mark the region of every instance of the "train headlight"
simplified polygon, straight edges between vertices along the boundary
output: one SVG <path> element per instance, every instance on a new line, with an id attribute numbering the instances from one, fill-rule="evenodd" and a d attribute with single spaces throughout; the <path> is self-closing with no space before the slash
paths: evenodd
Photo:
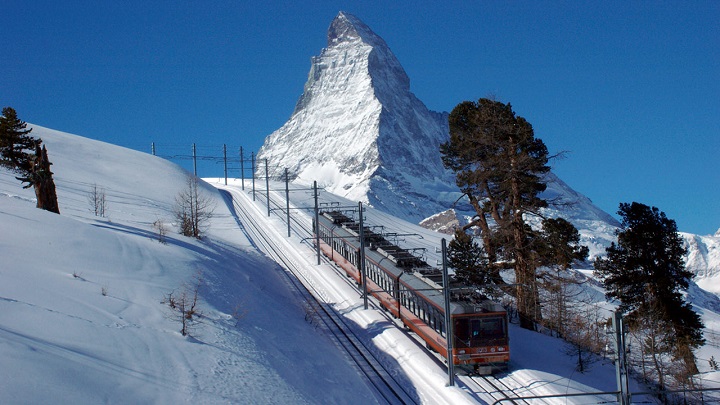
<path id="1" fill-rule="evenodd" d="M 496 348 L 492 347 L 494 348 L 491 348 L 491 353 L 492 353 L 496 352 Z"/>
<path id="2" fill-rule="evenodd" d="M 466 353 L 465 350 L 459 350 L 458 353 L 461 354 L 465 354 Z"/>

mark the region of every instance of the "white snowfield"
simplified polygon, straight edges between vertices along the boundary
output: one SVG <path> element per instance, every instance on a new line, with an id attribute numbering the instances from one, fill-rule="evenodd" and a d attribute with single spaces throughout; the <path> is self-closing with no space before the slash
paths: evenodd
<path id="1" fill-rule="evenodd" d="M 420 404 L 492 403 L 494 396 L 480 392 L 467 377 L 457 377 L 455 387 L 448 387 L 444 362 L 427 352 L 422 344 L 373 307 L 364 311 L 359 293 L 328 264 L 317 266 L 315 253 L 301 235 L 286 236 L 286 225 L 274 213 L 269 219 L 261 197 L 255 202 L 233 179 L 227 187 L 216 178 L 203 185 L 203 193 L 215 201 L 214 216 L 203 241 L 177 235 L 172 212 L 175 196 L 184 188 L 188 174 L 179 167 L 158 157 L 36 126 L 31 134 L 45 141 L 56 178 L 61 216 L 36 209 L 32 190 L 23 190 L 11 172 L 0 172 L 0 404 L 74 403 L 171 404 L 185 403 L 294 404 L 363 404 L 380 402 L 373 390 L 324 330 L 308 323 L 301 296 L 291 287 L 286 271 L 257 250 L 223 196 L 227 192 L 265 225 L 265 232 L 281 243 L 286 254 L 303 267 L 329 304 L 356 326 L 356 331 Z M 505 385 L 515 390 L 511 395 L 547 395 L 582 392 L 613 391 L 615 387 L 614 367 L 606 359 L 598 359 L 584 375 L 575 371 L 575 359 L 564 354 L 565 345 L 557 339 L 511 327 L 511 369 L 500 377 Z M 204 280 L 200 290 L 202 317 L 191 337 L 183 337 L 162 298 L 200 274 Z M 707 358 L 720 358 L 716 332 L 720 327 L 717 297 L 694 286 L 691 294 L 709 329 L 708 344 L 697 353 L 704 384 L 720 380 L 720 373 L 708 371 Z M 405 243 L 426 248 L 429 263 L 438 259 L 435 250 L 442 236 L 374 210 L 368 210 L 367 223 L 386 226 L 388 230 L 421 235 L 404 237 Z M 87 200 L 93 184 L 107 193 L 107 217 L 95 217 Z M 543 403 L 587 404 L 613 400 L 608 396 L 557 398 Z M 308 190 L 291 193 L 293 207 L 312 207 L 312 196 Z M 167 244 L 160 243 L 153 222 L 163 221 L 168 229 Z M 602 292 L 591 282 L 587 292 L 605 306 Z M 322 201 L 354 204 L 321 191 Z M 293 209 L 293 214 L 309 219 L 307 211 Z M 282 189 L 283 184 L 271 184 L 271 189 Z"/>

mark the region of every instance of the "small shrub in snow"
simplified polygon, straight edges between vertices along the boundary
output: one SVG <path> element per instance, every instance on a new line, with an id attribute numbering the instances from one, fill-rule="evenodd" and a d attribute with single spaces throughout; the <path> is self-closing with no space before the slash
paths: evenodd
<path id="1" fill-rule="evenodd" d="M 104 188 L 100 188 L 94 183 L 91 187 L 87 197 L 89 202 L 91 211 L 93 212 L 95 216 L 104 217 L 106 216 L 107 206 L 106 193 Z"/>
<path id="2" fill-rule="evenodd" d="M 245 317 L 247 315 L 248 311 L 244 304 L 245 303 L 238 303 L 234 308 L 233 310 L 232 317 L 235 321 L 235 326 L 237 327 L 239 325 L 239 321 Z"/>
<path id="3" fill-rule="evenodd" d="M 201 274 L 197 274 L 191 283 L 184 283 L 180 288 L 165 295 L 161 303 L 167 305 L 170 310 L 169 319 L 179 322 L 181 326 L 180 333 L 184 336 L 192 336 L 192 332 L 196 329 L 200 319 L 203 315 L 199 307 L 199 291 L 202 284 L 202 279 Z"/>
<path id="4" fill-rule="evenodd" d="M 157 236 L 158 241 L 163 244 L 167 244 L 166 236 L 167 234 L 167 228 L 165 224 L 162 220 L 158 218 L 153 224 L 152 224 Z"/>
<path id="5" fill-rule="evenodd" d="M 214 209 L 214 205 L 213 200 L 203 194 L 200 190 L 200 180 L 196 177 L 190 177 L 187 181 L 187 187 L 176 196 L 176 204 L 174 210 L 175 217 L 178 221 L 179 232 L 183 235 L 194 237 L 200 239 L 203 232 L 207 229 L 208 223 L 212 216 Z"/>
<path id="6" fill-rule="evenodd" d="M 320 326 L 321 322 L 320 309 L 320 304 L 315 301 L 305 301 L 304 305 L 305 315 L 305 320 L 316 328 Z"/>

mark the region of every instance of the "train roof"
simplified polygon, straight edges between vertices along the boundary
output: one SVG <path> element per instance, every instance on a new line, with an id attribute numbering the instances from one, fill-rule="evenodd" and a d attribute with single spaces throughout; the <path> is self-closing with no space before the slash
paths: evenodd
<path id="1" fill-rule="evenodd" d="M 368 245 L 365 253 L 366 259 L 383 268 L 394 277 L 399 277 L 401 283 L 425 297 L 436 306 L 444 311 L 444 299 L 442 274 L 441 270 L 431 266 L 421 258 L 415 255 L 409 250 L 398 246 L 390 242 L 381 234 L 375 232 L 370 228 L 363 225 L 363 232 Z M 334 232 L 357 250 L 360 244 L 359 233 L 360 228 L 358 223 L 346 215 L 338 211 L 328 211 L 322 213 L 319 219 L 328 225 L 332 223 L 335 227 Z M 458 315 L 470 313 L 505 312 L 500 304 L 487 299 L 477 300 L 463 299 L 457 294 L 452 294 L 450 306 L 452 315 Z M 465 286 L 451 281 L 451 290 L 468 290 Z"/>

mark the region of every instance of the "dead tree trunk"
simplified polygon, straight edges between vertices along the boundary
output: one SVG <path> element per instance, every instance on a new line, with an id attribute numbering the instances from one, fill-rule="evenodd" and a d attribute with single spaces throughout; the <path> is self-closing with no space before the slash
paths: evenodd
<path id="1" fill-rule="evenodd" d="M 45 148 L 44 144 L 41 150 L 40 143 L 35 143 L 36 155 L 32 166 L 31 179 L 31 183 L 35 191 L 37 202 L 36 207 L 59 214 L 59 209 L 55 185 L 50 168 L 51 163 L 48 158 L 46 146 Z"/>

